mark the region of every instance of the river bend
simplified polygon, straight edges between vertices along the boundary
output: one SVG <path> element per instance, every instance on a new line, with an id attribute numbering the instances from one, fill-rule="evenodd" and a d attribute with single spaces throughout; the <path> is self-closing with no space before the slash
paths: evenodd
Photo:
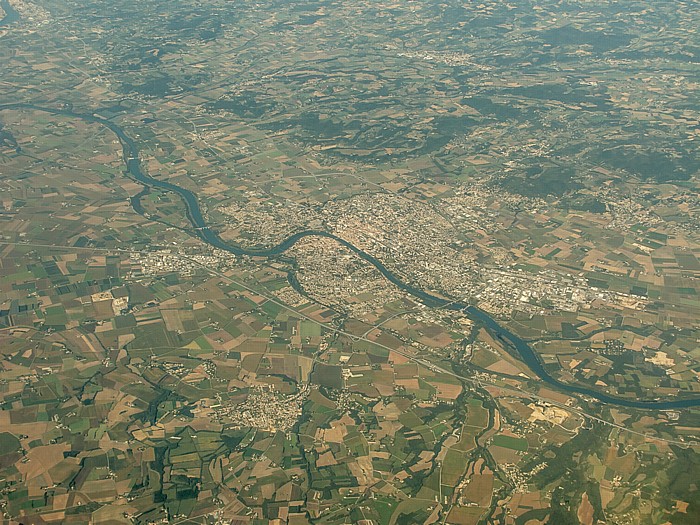
<path id="1" fill-rule="evenodd" d="M 597 400 L 601 403 L 631 408 L 663 410 L 687 408 L 700 406 L 700 398 L 684 398 L 645 401 L 618 397 L 606 394 L 579 384 L 564 383 L 553 377 L 545 368 L 538 355 L 524 340 L 501 325 L 485 311 L 464 302 L 450 300 L 437 296 L 404 282 L 375 257 L 343 239 L 325 231 L 307 230 L 292 235 L 276 246 L 266 249 L 252 249 L 225 242 L 218 234 L 207 225 L 195 194 L 191 191 L 166 181 L 156 179 L 146 174 L 141 167 L 138 147 L 135 141 L 124 132 L 122 128 L 110 120 L 91 114 L 77 113 L 71 110 L 46 107 L 23 103 L 0 105 L 0 110 L 13 109 L 28 109 L 80 119 L 104 126 L 114 133 L 120 141 L 127 170 L 126 175 L 144 185 L 175 193 L 181 197 L 186 206 L 187 217 L 198 237 L 211 246 L 239 256 L 243 255 L 263 257 L 274 257 L 285 252 L 301 239 L 312 236 L 333 239 L 372 265 L 389 281 L 427 306 L 462 312 L 474 321 L 482 324 L 497 338 L 515 352 L 544 383 L 564 392 L 583 395 Z"/>

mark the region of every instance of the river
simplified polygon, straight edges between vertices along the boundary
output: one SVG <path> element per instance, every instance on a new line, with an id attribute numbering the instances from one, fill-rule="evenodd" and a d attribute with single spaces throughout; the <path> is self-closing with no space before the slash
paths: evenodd
<path id="1" fill-rule="evenodd" d="M 700 406 L 700 398 L 690 398 L 645 401 L 615 397 L 581 385 L 564 383 L 551 376 L 534 350 L 524 340 L 501 325 L 485 311 L 466 303 L 442 298 L 404 282 L 375 257 L 343 239 L 325 231 L 309 230 L 296 233 L 270 249 L 250 249 L 223 241 L 215 231 L 208 227 L 195 194 L 188 190 L 166 181 L 156 179 L 146 174 L 141 168 L 138 145 L 118 125 L 111 121 L 92 114 L 82 114 L 66 109 L 51 108 L 22 103 L 0 105 L 0 109 L 30 109 L 79 119 L 103 125 L 118 137 L 122 146 L 128 176 L 147 187 L 153 187 L 175 193 L 182 198 L 186 206 L 187 217 L 198 237 L 213 247 L 238 255 L 272 257 L 282 254 L 302 238 L 313 236 L 332 239 L 347 248 L 372 265 L 389 281 L 427 306 L 436 307 L 462 312 L 475 322 L 479 322 L 497 338 L 516 352 L 525 363 L 542 381 L 558 390 L 568 393 L 585 395 L 603 403 L 631 408 L 665 410 Z"/>
<path id="2" fill-rule="evenodd" d="M 4 11 L 5 15 L 0 21 L 0 27 L 6 26 L 19 20 L 20 16 L 18 12 L 12 7 L 8 0 L 0 0 L 0 6 Z"/>

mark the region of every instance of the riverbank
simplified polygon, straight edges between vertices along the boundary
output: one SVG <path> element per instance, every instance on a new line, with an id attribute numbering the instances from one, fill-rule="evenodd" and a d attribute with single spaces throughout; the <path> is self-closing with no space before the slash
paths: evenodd
<path id="1" fill-rule="evenodd" d="M 8 0 L 0 0 L 0 6 L 4 12 L 4 16 L 0 20 L 0 27 L 6 26 L 12 23 L 19 21 L 21 17 L 18 11 L 14 9 Z"/>

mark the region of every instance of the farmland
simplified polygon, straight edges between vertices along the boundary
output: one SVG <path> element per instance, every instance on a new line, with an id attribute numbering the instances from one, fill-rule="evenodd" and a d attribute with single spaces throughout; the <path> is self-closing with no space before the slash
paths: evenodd
<path id="1" fill-rule="evenodd" d="M 685 2 L 496 2 L 240 1 L 166 2 L 9 0 L 0 29 L 0 458 L 0 510 L 6 523 L 172 523 L 286 525 L 357 523 L 364 525 L 452 524 L 695 523 L 699 520 L 700 273 L 697 8 Z M 527 363 L 507 333 L 532 348 L 535 361 Z"/>

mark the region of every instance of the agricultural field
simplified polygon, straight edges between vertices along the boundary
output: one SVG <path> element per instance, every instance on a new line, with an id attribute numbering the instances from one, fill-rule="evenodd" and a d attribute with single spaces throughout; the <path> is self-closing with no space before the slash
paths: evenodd
<path id="1" fill-rule="evenodd" d="M 0 0 L 0 480 L 1 521 L 10 525 L 195 523 L 210 525 L 412 524 L 503 525 L 697 524 L 700 520 L 700 219 L 697 7 L 689 2 L 618 1 L 408 2 L 305 0 L 169 2 L 165 0 Z"/>

